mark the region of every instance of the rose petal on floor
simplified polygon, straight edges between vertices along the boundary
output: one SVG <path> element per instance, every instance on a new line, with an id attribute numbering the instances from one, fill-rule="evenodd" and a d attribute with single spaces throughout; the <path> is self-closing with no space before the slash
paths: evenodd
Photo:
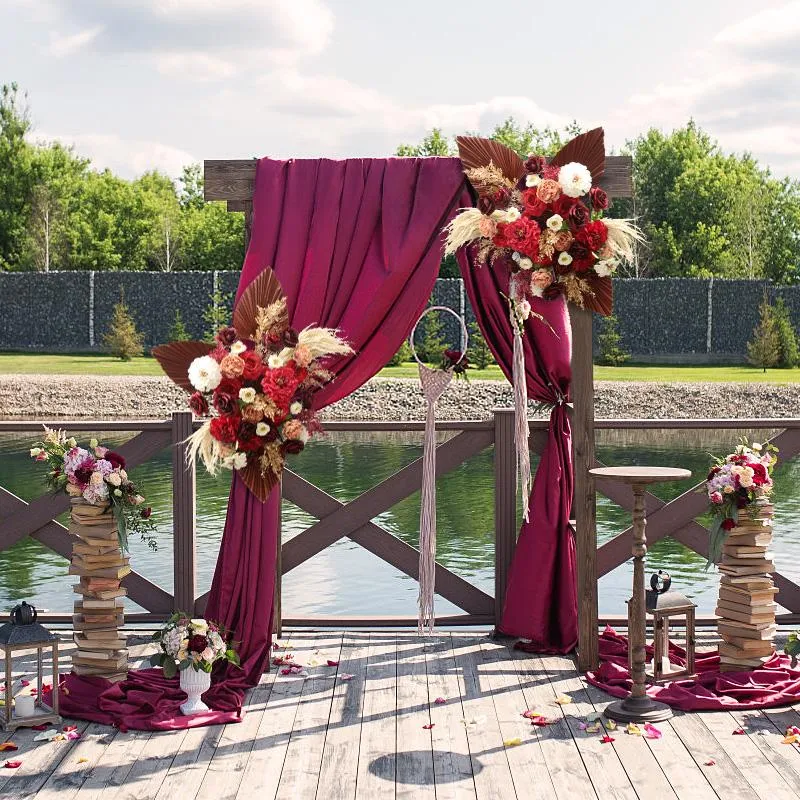
<path id="1" fill-rule="evenodd" d="M 18 760 L 16 761 L 9 761 L 4 762 L 4 768 L 11 769 L 16 769 L 20 767 L 23 762 Z"/>
<path id="2" fill-rule="evenodd" d="M 615 739 L 609 735 L 608 736 L 607 734 L 600 738 L 601 743 L 612 743 L 616 740 Z"/>
<path id="3" fill-rule="evenodd" d="M 428 723 L 430 724 L 423 725 L 422 728 L 428 730 L 432 729 L 435 725 L 435 723 Z"/>
<path id="4" fill-rule="evenodd" d="M 716 764 L 715 760 L 711 759 L 707 760 L 709 761 L 704 762 L 704 765 L 707 766 L 715 766 Z"/>
<path id="5" fill-rule="evenodd" d="M 561 694 L 556 697 L 554 702 L 560 705 L 564 705 L 572 703 L 572 699 L 569 695 Z"/>
<path id="6" fill-rule="evenodd" d="M 434 701 L 434 703 L 438 705 L 443 704 L 444 704 L 448 701 L 443 697 L 437 697 Z"/>
<path id="7" fill-rule="evenodd" d="M 643 728 L 645 737 L 649 739 L 660 739 L 663 735 L 661 731 L 655 726 L 650 723 L 645 723 Z"/>
<path id="8" fill-rule="evenodd" d="M 636 735 L 641 736 L 642 732 L 641 728 L 635 723 L 629 723 L 626 728 L 626 732 L 630 735 Z"/>
<path id="9" fill-rule="evenodd" d="M 517 746 L 522 744 L 521 738 L 517 737 L 505 740 L 503 743 L 505 747 L 512 747 Z"/>
<path id="10" fill-rule="evenodd" d="M 0 746 L 0 752 L 5 751 L 15 751 L 19 748 L 15 743 L 11 742 L 3 742 Z"/>
<path id="11" fill-rule="evenodd" d="M 340 661 L 329 659 L 327 661 L 327 666 L 331 667 L 335 667 L 339 666 Z"/>
<path id="12" fill-rule="evenodd" d="M 744 728 L 740 727 L 732 731 L 732 735 L 746 735 L 746 732 Z"/>

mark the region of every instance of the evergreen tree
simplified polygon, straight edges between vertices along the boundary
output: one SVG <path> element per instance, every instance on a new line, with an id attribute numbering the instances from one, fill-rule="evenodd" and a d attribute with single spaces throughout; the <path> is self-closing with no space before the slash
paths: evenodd
<path id="1" fill-rule="evenodd" d="M 168 341 L 189 341 L 191 338 L 185 326 L 180 309 L 176 309 L 173 323 L 168 336 Z"/>
<path id="2" fill-rule="evenodd" d="M 233 296 L 231 293 L 224 293 L 218 290 L 211 295 L 210 301 L 203 313 L 203 319 L 205 323 L 204 340 L 213 342 L 216 335 L 220 328 L 231 325 Z"/>
<path id="3" fill-rule="evenodd" d="M 778 367 L 788 369 L 797 366 L 800 361 L 797 336 L 792 323 L 789 310 L 781 296 L 776 301 L 773 312 L 778 336 Z"/>
<path id="4" fill-rule="evenodd" d="M 427 314 L 422 323 L 422 336 L 421 343 L 417 344 L 415 343 L 420 360 L 431 363 L 439 364 L 441 360 L 443 352 L 446 348 L 446 342 L 444 336 L 444 328 L 441 320 L 438 315 L 438 312 Z"/>
<path id="5" fill-rule="evenodd" d="M 478 369 L 485 369 L 491 364 L 495 363 L 494 358 L 484 338 L 476 321 L 472 321 L 468 326 L 469 334 L 469 343 L 467 356 L 470 364 Z"/>
<path id="6" fill-rule="evenodd" d="M 401 364 L 409 362 L 413 360 L 412 352 L 407 340 L 404 340 L 400 347 L 393 357 L 390 360 L 387 365 L 392 367 L 401 365 Z"/>
<path id="7" fill-rule="evenodd" d="M 765 292 L 764 298 L 759 308 L 760 314 L 760 320 L 753 333 L 753 337 L 747 345 L 749 363 L 756 367 L 761 367 L 765 373 L 768 367 L 773 367 L 778 363 L 780 342 L 779 340 L 778 331 L 773 309 Z"/>
<path id="8" fill-rule="evenodd" d="M 622 338 L 618 329 L 618 321 L 615 315 L 601 318 L 602 331 L 598 337 L 598 342 L 600 351 L 598 360 L 600 364 L 611 366 L 620 366 L 630 358 L 630 354 L 624 350 L 621 344 Z"/>
<path id="9" fill-rule="evenodd" d="M 137 329 L 134 321 L 124 300 L 124 293 L 120 292 L 120 302 L 115 305 L 111 322 L 109 328 L 104 336 L 104 343 L 107 350 L 114 356 L 124 361 L 130 361 L 132 358 L 143 354 L 143 336 Z"/>

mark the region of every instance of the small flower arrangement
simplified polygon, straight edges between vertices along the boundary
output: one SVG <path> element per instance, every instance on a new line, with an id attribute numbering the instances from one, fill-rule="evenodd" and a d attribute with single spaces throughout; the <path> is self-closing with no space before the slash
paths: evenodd
<path id="1" fill-rule="evenodd" d="M 737 525 L 740 511 L 754 505 L 767 504 L 773 489 L 772 473 L 777 460 L 778 449 L 771 444 L 751 443 L 743 438 L 734 452 L 722 458 L 715 458 L 707 478 L 704 489 L 707 494 L 711 509 L 715 517 L 711 532 L 709 564 L 718 560 L 725 534 Z"/>
<path id="2" fill-rule="evenodd" d="M 217 623 L 200 619 L 193 619 L 183 612 L 175 612 L 159 631 L 153 635 L 153 640 L 159 644 L 161 652 L 151 657 L 150 662 L 154 667 L 162 666 L 165 677 L 172 678 L 180 671 L 189 669 L 210 673 L 215 662 L 222 660 L 240 666 L 239 656 L 227 639 L 225 631 Z"/>
<path id="3" fill-rule="evenodd" d="M 467 370 L 471 368 L 466 353 L 459 350 L 448 349 L 443 351 L 440 368 L 444 370 L 451 370 L 457 379 L 461 378 L 468 380 Z"/>
<path id="4" fill-rule="evenodd" d="M 74 498 L 80 498 L 92 505 L 108 505 L 117 525 L 120 546 L 124 553 L 128 548 L 129 534 L 139 535 L 152 550 L 157 549 L 150 507 L 145 506 L 145 498 L 127 474 L 125 457 L 98 443 L 97 439 L 91 439 L 87 447 L 79 447 L 75 438 L 67 436 L 66 431 L 49 429 L 45 426 L 45 437 L 30 450 L 31 457 L 38 462 L 47 462 L 49 469 L 46 480 L 49 487 L 55 492 L 63 492 Z"/>

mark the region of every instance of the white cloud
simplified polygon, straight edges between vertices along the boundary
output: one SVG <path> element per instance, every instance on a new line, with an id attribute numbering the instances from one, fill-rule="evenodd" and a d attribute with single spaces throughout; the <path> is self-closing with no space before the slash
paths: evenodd
<path id="1" fill-rule="evenodd" d="M 728 48 L 733 52 L 742 51 L 751 56 L 759 56 L 769 60 L 783 60 L 787 58 L 800 64 L 800 2 L 792 2 L 778 8 L 766 9 L 721 30 L 714 38 L 714 42 Z"/>
<path id="2" fill-rule="evenodd" d="M 50 43 L 47 51 L 52 55 L 58 58 L 65 57 L 83 49 L 93 41 L 103 30 L 103 25 L 98 25 L 93 27 L 83 30 L 71 35 L 61 35 L 54 32 L 50 32 Z"/>
<path id="3" fill-rule="evenodd" d="M 160 74 L 173 78 L 182 78 L 187 80 L 202 81 L 220 80 L 234 76 L 238 70 L 236 66 L 228 60 L 203 53 L 193 53 L 168 53 L 157 55 L 155 59 L 156 66 Z"/>

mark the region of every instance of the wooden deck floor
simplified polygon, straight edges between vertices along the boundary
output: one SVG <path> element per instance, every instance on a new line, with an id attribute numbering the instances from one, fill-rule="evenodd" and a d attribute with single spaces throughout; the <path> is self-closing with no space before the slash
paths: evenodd
<path id="1" fill-rule="evenodd" d="M 412 633 L 302 631 L 286 634 L 281 653 L 292 652 L 310 675 L 282 676 L 273 668 L 247 698 L 247 713 L 240 724 L 167 733 L 123 732 L 79 721 L 79 741 L 33 743 L 34 731 L 20 730 L 11 737 L 20 750 L 0 755 L 23 761 L 19 769 L 0 769 L 0 797 L 75 800 L 170 798 L 243 798 L 289 800 L 363 798 L 562 798 L 571 800 L 623 798 L 748 799 L 776 800 L 800 797 L 800 750 L 781 743 L 785 728 L 800 724 L 800 713 L 793 708 L 761 713 L 707 713 L 680 715 L 659 726 L 664 737 L 653 741 L 615 730 L 612 744 L 580 729 L 587 716 L 602 709 L 609 698 L 590 687 L 578 676 L 571 658 L 524 655 L 477 633 L 444 633 L 423 639 Z M 556 719 L 553 725 L 534 728 L 521 714 L 528 708 Z M 561 706 L 554 701 L 559 694 L 568 694 L 573 702 Z M 139 645 L 133 650 L 142 655 L 151 646 Z M 748 735 L 732 735 L 742 725 Z"/>

